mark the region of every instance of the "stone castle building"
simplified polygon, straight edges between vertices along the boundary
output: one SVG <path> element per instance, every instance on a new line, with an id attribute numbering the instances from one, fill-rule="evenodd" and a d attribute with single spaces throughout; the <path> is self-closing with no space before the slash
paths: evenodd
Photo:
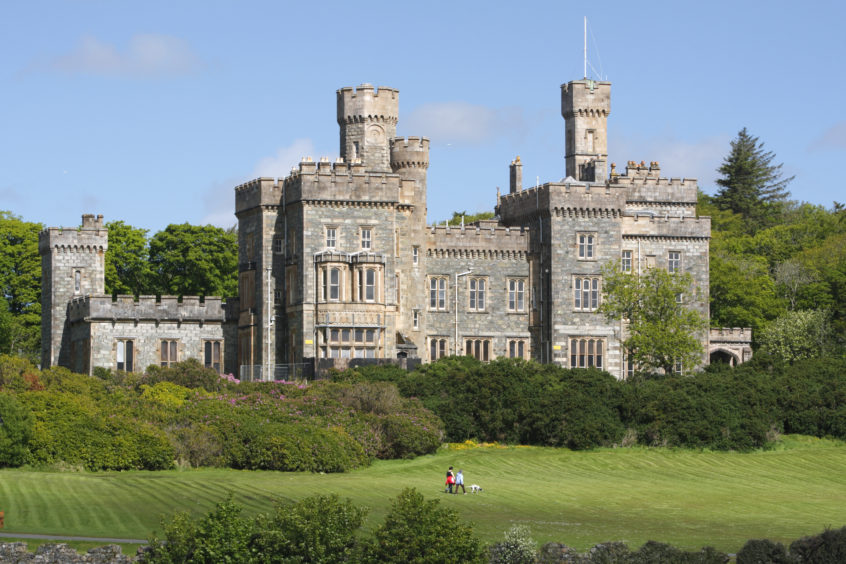
<path id="1" fill-rule="evenodd" d="M 610 83 L 584 79 L 561 85 L 561 105 L 565 126 L 565 179 L 524 189 L 520 157 L 511 162 L 509 193 L 496 195 L 496 218 L 462 226 L 427 225 L 427 174 L 430 141 L 424 137 L 396 138 L 399 91 L 366 84 L 337 91 L 337 120 L 340 127 L 340 156 L 336 162 L 305 157 L 286 179 L 258 178 L 235 188 L 239 249 L 239 296 L 222 302 L 219 298 L 113 297 L 103 294 L 104 253 L 108 243 L 101 217 L 85 216 L 80 230 L 45 229 L 41 237 L 44 279 L 43 365 L 62 364 L 87 372 L 95 366 L 141 369 L 152 363 L 165 364 L 192 356 L 216 368 L 247 377 L 284 378 L 296 367 L 343 366 L 357 359 L 418 359 L 427 362 L 452 354 L 466 354 L 485 361 L 498 357 L 518 357 L 576 367 L 598 366 L 623 379 L 631 370 L 621 347 L 625 327 L 595 312 L 602 298 L 602 266 L 615 259 L 634 274 L 652 266 L 691 273 L 700 295 L 688 304 L 708 317 L 710 218 L 696 216 L 697 181 L 661 178 L 658 163 L 629 162 L 622 174 L 607 162 L 607 119 L 610 112 Z M 749 330 L 717 330 L 701 335 L 706 351 L 736 364 L 751 355 Z"/>

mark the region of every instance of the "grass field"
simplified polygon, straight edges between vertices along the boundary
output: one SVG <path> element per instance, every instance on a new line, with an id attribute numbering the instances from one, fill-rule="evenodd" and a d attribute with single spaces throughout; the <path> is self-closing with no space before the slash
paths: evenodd
<path id="1" fill-rule="evenodd" d="M 0 509 L 6 512 L 6 532 L 133 538 L 146 538 L 152 529 L 159 529 L 159 516 L 181 510 L 202 514 L 231 491 L 250 514 L 269 510 L 273 498 L 298 499 L 311 494 L 333 492 L 371 508 L 366 527 L 373 527 L 383 519 L 391 500 L 404 486 L 412 486 L 458 511 L 464 520 L 475 523 L 477 533 L 486 541 L 497 541 L 513 523 L 526 524 L 538 542 L 555 540 L 583 550 L 602 541 L 623 540 L 634 548 L 652 539 L 692 550 L 708 544 L 726 552 L 736 552 L 748 538 L 765 538 L 784 542 L 846 523 L 846 444 L 801 437 L 787 437 L 779 449 L 743 454 L 636 448 L 584 452 L 528 447 L 442 448 L 437 454 L 406 461 L 379 461 L 369 468 L 345 474 L 308 474 L 207 469 L 159 472 L 87 473 L 0 470 Z M 443 475 L 449 465 L 464 469 L 466 484 L 479 483 L 486 491 L 477 495 L 446 496 L 443 492 Z"/>

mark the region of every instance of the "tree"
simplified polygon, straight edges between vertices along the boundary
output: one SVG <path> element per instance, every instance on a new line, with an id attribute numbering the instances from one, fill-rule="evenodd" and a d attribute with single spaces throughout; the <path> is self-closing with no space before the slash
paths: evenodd
<path id="1" fill-rule="evenodd" d="M 776 285 L 769 273 L 766 258 L 759 256 L 740 256 L 727 252 L 714 250 L 711 255 L 710 266 L 710 310 L 712 327 L 750 327 L 756 331 L 781 314 L 785 310 L 776 293 Z"/>
<path id="2" fill-rule="evenodd" d="M 626 320 L 628 336 L 622 343 L 626 351 L 641 369 L 662 369 L 666 373 L 672 373 L 678 365 L 686 372 L 701 364 L 703 352 L 700 334 L 708 327 L 701 313 L 684 304 L 694 296 L 693 280 L 689 273 L 671 273 L 659 268 L 651 268 L 640 275 L 621 271 L 620 262 L 613 262 L 603 267 L 603 300 L 598 310 L 609 319 Z"/>
<path id="3" fill-rule="evenodd" d="M 7 348 L 0 352 L 17 353 L 21 351 L 28 356 L 37 357 L 40 351 L 41 291 L 41 261 L 38 248 L 39 234 L 43 226 L 37 223 L 27 222 L 7 211 L 0 211 L 0 295 L 5 299 L 7 310 L 12 316 L 11 321 L 6 321 L 5 335 L 0 335 L 0 342 L 4 342 Z"/>
<path id="4" fill-rule="evenodd" d="M 147 230 L 133 227 L 121 221 L 114 221 L 106 224 L 108 231 L 108 249 L 105 256 L 105 289 L 108 294 L 130 294 L 136 296 L 150 292 L 151 274 L 149 262 L 149 252 L 147 238 Z"/>
<path id="5" fill-rule="evenodd" d="M 237 292 L 238 248 L 236 236 L 214 226 L 194 226 L 186 223 L 180 225 L 170 224 L 166 229 L 155 234 L 150 241 L 150 260 L 154 283 L 153 288 L 157 294 L 234 296 Z"/>
<path id="6" fill-rule="evenodd" d="M 405 488 L 392 503 L 390 511 L 383 522 L 373 533 L 374 537 L 364 551 L 362 561 L 376 563 L 421 564 L 481 563 L 485 561 L 480 542 L 473 534 L 472 526 L 462 524 L 457 513 L 452 509 L 439 508 L 439 500 L 426 500 L 416 489 Z"/>
<path id="7" fill-rule="evenodd" d="M 800 310 L 785 313 L 765 328 L 759 338 L 762 350 L 791 363 L 798 360 L 822 357 L 829 348 L 832 335 L 829 312 L 822 310 Z"/>
<path id="8" fill-rule="evenodd" d="M 30 411 L 18 402 L 14 395 L 6 393 L 0 393 L 0 467 L 17 467 L 27 462 L 29 458 L 29 444 L 34 431 L 34 425 Z"/>
<path id="9" fill-rule="evenodd" d="M 723 176 L 716 181 L 721 188 L 714 197 L 714 201 L 720 209 L 733 211 L 742 215 L 747 221 L 748 228 L 752 231 L 766 225 L 780 210 L 780 205 L 787 200 L 789 193 L 786 188 L 794 177 L 783 178 L 782 173 L 782 164 L 771 164 L 776 155 L 771 151 L 765 151 L 763 143 L 758 138 L 750 135 L 744 127 L 731 143 L 731 151 L 717 171 Z"/>
<path id="10" fill-rule="evenodd" d="M 254 554 L 262 555 L 262 562 L 269 563 L 306 562 L 316 564 L 331 564 L 352 561 L 353 551 L 357 545 L 356 535 L 368 510 L 354 506 L 350 500 L 341 501 L 335 493 L 329 496 L 312 496 L 295 503 L 277 503 L 273 516 L 260 515 L 257 519 L 251 545 Z"/>
<path id="11" fill-rule="evenodd" d="M 455 225 L 468 224 L 476 221 L 493 219 L 495 216 L 494 212 L 478 212 L 474 214 L 469 214 L 465 211 L 454 211 L 451 219 L 447 221 L 447 225 Z"/>

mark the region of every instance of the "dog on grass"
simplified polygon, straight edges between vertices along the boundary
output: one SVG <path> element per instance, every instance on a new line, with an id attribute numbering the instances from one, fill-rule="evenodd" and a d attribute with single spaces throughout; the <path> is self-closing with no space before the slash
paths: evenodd
<path id="1" fill-rule="evenodd" d="M 477 493 L 483 491 L 483 490 L 479 485 L 473 484 L 469 486 L 471 493 Z"/>

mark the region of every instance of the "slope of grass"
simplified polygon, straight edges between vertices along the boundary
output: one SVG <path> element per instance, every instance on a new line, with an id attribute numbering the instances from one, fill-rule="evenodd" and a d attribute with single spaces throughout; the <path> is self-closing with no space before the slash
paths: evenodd
<path id="1" fill-rule="evenodd" d="M 250 514 L 270 510 L 273 498 L 298 499 L 316 493 L 335 493 L 371 508 L 366 527 L 371 528 L 383 519 L 391 499 L 404 487 L 411 486 L 457 510 L 465 520 L 472 521 L 485 541 L 496 541 L 513 523 L 528 524 L 536 541 L 555 540 L 583 550 L 601 541 L 622 540 L 634 547 L 653 539 L 691 550 L 706 545 L 735 553 L 747 539 L 764 537 L 784 542 L 846 523 L 846 446 L 840 443 L 791 436 L 774 450 L 742 454 L 639 448 L 580 452 L 532 447 L 442 448 L 437 454 L 406 461 L 379 461 L 369 468 L 345 474 L 309 474 L 206 469 L 183 471 L 107 473 L 68 473 L 0 470 L 0 510 L 6 510 L 6 532 L 144 538 L 159 525 L 159 516 L 182 510 L 202 514 L 231 491 Z M 443 493 L 443 476 L 448 465 L 464 469 L 467 484 L 478 483 L 485 489 L 482 494 L 449 496 Z"/>

